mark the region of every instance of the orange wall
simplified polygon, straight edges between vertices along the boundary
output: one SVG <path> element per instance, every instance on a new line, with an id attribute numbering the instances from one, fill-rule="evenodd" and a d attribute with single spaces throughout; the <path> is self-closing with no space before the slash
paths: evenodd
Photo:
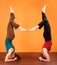
<path id="1" fill-rule="evenodd" d="M 52 39 L 53 44 L 52 47 L 51 52 L 57 52 L 57 0 L 0 0 L 0 50 L 1 52 L 5 52 L 6 51 L 5 48 L 5 43 L 4 43 L 6 36 L 6 32 L 7 26 L 9 19 L 9 12 L 10 14 L 9 10 L 9 6 L 12 6 L 14 8 L 15 14 L 16 17 L 15 22 L 24 27 L 28 29 L 38 24 L 41 20 L 41 10 L 45 3 L 46 5 L 47 3 L 47 7 L 46 14 L 48 18 L 50 25 L 51 25 L 52 37 L 53 41 Z M 44 42 L 43 35 L 42 37 L 43 32 L 43 28 L 40 30 L 39 30 L 32 32 L 26 31 L 28 32 L 21 32 L 17 29 L 16 31 L 15 29 L 15 36 L 16 36 L 14 40 L 13 39 L 13 43 L 16 49 L 16 52 L 40 52 L 43 44 Z"/>

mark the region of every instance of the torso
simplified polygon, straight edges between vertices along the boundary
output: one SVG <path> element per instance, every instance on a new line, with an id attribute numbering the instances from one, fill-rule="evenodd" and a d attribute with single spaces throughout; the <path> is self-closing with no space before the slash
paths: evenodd
<path id="1" fill-rule="evenodd" d="M 15 36 L 13 27 L 9 21 L 7 29 L 7 38 L 11 40 L 13 40 Z"/>

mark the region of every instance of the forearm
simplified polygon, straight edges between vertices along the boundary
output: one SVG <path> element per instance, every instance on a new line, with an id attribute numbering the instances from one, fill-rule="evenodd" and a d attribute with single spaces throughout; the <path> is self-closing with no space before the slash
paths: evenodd
<path id="1" fill-rule="evenodd" d="M 5 62 L 15 61 L 13 60 L 15 59 L 11 59 L 7 57 L 5 58 Z"/>
<path id="2" fill-rule="evenodd" d="M 51 60 L 49 59 L 43 59 L 42 57 L 42 61 L 49 62 Z"/>
<path id="3" fill-rule="evenodd" d="M 21 29 L 23 27 L 19 25 L 19 27 L 17 28 Z"/>
<path id="4" fill-rule="evenodd" d="M 39 25 L 37 25 L 36 24 L 35 29 L 38 29 L 39 27 Z"/>
<path id="5" fill-rule="evenodd" d="M 8 59 L 4 62 L 9 62 L 14 61 L 14 59 Z"/>

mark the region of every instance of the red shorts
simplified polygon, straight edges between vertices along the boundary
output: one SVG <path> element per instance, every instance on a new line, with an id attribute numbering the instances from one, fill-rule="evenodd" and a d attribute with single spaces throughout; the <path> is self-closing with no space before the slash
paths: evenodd
<path id="1" fill-rule="evenodd" d="M 51 39 L 50 41 L 45 41 L 45 42 L 42 48 L 46 48 L 49 52 L 51 49 L 52 43 Z"/>

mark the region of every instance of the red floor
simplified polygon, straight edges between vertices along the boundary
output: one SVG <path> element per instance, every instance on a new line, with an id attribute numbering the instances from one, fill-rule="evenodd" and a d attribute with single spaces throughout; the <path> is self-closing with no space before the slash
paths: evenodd
<path id="1" fill-rule="evenodd" d="M 0 53 L 0 65 L 57 65 L 57 53 L 50 53 L 51 61 L 50 63 L 44 62 L 40 62 L 38 59 L 40 53 L 18 53 L 18 54 L 21 58 L 21 60 L 13 62 L 7 63 L 4 62 L 5 54 L 6 53 Z"/>

